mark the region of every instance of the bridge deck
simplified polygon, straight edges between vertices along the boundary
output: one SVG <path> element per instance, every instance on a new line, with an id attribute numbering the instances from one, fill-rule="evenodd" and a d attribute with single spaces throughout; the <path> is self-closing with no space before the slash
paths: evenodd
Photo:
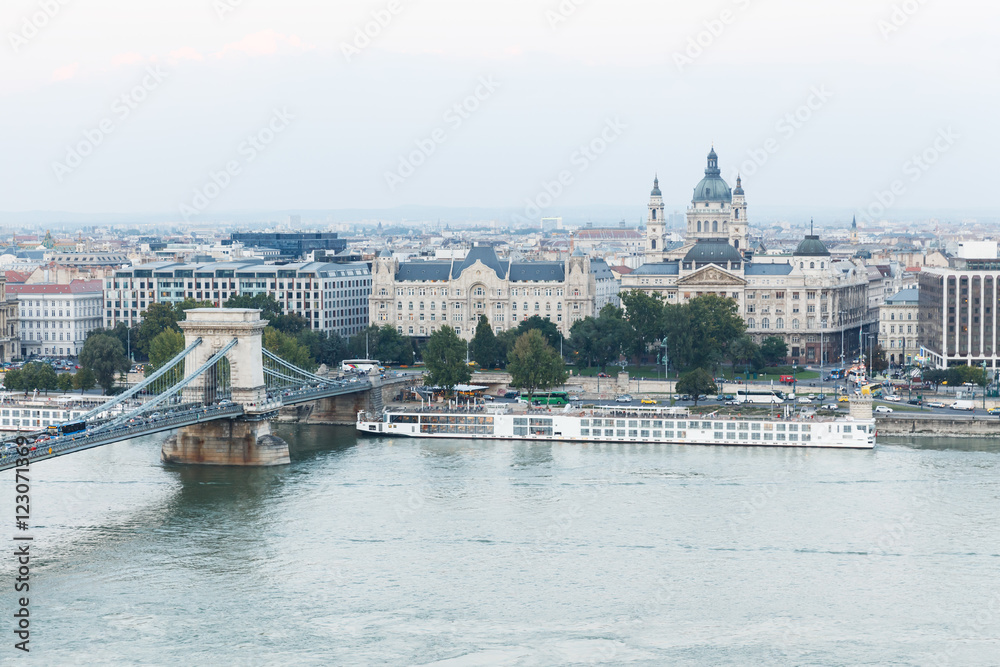
<path id="1" fill-rule="evenodd" d="M 29 462 L 33 463 L 121 441 L 172 430 L 219 419 L 237 419 L 247 414 L 243 406 L 234 404 L 224 405 L 217 404 L 180 411 L 172 411 L 161 417 L 136 418 L 132 423 L 104 429 L 99 422 L 86 431 L 57 437 L 44 436 L 37 434 L 27 437 L 32 441 L 27 444 Z M 350 382 L 332 381 L 336 383 L 326 386 L 311 386 L 300 389 L 280 392 L 281 407 L 370 390 L 374 386 L 368 381 Z M 17 459 L 21 457 L 16 448 L 2 448 L 0 452 L 0 472 L 16 467 Z M 16 435 L 2 438 L 6 442 L 13 442 Z M 38 441 L 39 436 L 47 439 Z"/>

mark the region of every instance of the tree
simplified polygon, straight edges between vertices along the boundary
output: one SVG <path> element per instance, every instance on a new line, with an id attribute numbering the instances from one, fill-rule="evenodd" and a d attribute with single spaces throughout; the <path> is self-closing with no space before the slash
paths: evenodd
<path id="1" fill-rule="evenodd" d="M 23 371 L 18 369 L 13 369 L 5 372 L 4 385 L 8 391 L 20 391 L 24 389 L 23 376 Z"/>
<path id="2" fill-rule="evenodd" d="M 743 336 L 732 343 L 729 349 L 729 355 L 734 367 L 734 372 L 737 365 L 745 365 L 748 367 L 755 359 L 761 355 L 760 347 L 748 336 Z M 749 373 L 749 367 L 746 372 Z"/>
<path id="3" fill-rule="evenodd" d="M 498 364 L 500 345 L 486 316 L 480 315 L 475 334 L 471 342 L 471 355 L 474 361 L 482 368 L 492 368 Z"/>
<path id="4" fill-rule="evenodd" d="M 183 333 L 177 330 L 171 329 L 166 329 L 150 341 L 149 352 L 150 370 L 154 372 L 161 368 L 184 349 L 185 337 Z"/>
<path id="5" fill-rule="evenodd" d="M 634 355 L 641 355 L 645 353 L 649 346 L 662 338 L 664 327 L 664 304 L 659 294 L 651 295 L 639 290 L 632 290 L 621 295 L 624 312 L 624 317 L 630 328 L 630 337 L 628 343 L 629 350 Z"/>
<path id="6" fill-rule="evenodd" d="M 553 348 L 558 348 L 563 337 L 555 323 L 548 319 L 544 318 L 539 315 L 534 315 L 526 320 L 521 321 L 516 329 L 515 341 L 523 334 L 533 330 L 539 330 Z"/>
<path id="7" fill-rule="evenodd" d="M 872 372 L 883 372 L 888 369 L 889 365 L 887 360 L 885 351 L 880 345 L 876 345 L 872 355 Z"/>
<path id="8" fill-rule="evenodd" d="M 548 343 L 540 330 L 531 330 L 518 337 L 513 349 L 509 352 L 507 368 L 512 378 L 512 384 L 527 392 L 531 401 L 537 390 L 544 390 L 565 383 L 568 376 L 563 359 Z"/>
<path id="9" fill-rule="evenodd" d="M 139 326 L 137 335 L 131 340 L 134 350 L 144 358 L 149 358 L 150 352 L 150 346 L 153 339 L 168 329 L 179 333 L 180 329 L 177 324 L 177 312 L 173 306 L 163 303 L 153 303 L 142 314 L 142 321 Z"/>
<path id="10" fill-rule="evenodd" d="M 623 317 L 622 310 L 611 303 L 602 308 L 599 318 L 588 317 L 576 322 L 571 329 L 570 346 L 578 366 L 585 367 L 598 366 L 604 373 L 608 364 L 618 360 L 628 340 L 630 329 Z"/>
<path id="11" fill-rule="evenodd" d="M 107 395 L 112 392 L 116 375 L 128 370 L 130 365 L 121 342 L 117 337 L 107 334 L 98 334 L 88 337 L 80 354 L 79 360 L 82 367 L 90 369 L 93 373 L 97 382 Z"/>
<path id="12" fill-rule="evenodd" d="M 92 370 L 86 367 L 82 367 L 77 373 L 73 375 L 73 387 L 80 390 L 81 394 L 85 391 L 92 389 L 96 386 L 96 378 Z"/>
<path id="13" fill-rule="evenodd" d="M 703 368 L 698 368 L 681 376 L 676 385 L 676 391 L 685 394 L 690 394 L 693 398 L 696 407 L 700 396 L 706 396 L 717 393 L 718 389 L 710 373 Z"/>
<path id="14" fill-rule="evenodd" d="M 263 344 L 266 349 L 291 364 L 310 372 L 316 369 L 317 365 L 306 347 L 299 343 L 295 337 L 268 326 L 264 329 Z"/>
<path id="15" fill-rule="evenodd" d="M 58 379 L 57 383 L 59 391 L 66 393 L 70 392 L 73 388 L 73 374 L 66 373 L 58 375 Z"/>
<path id="16" fill-rule="evenodd" d="M 737 340 L 745 335 L 746 325 L 740 314 L 737 302 L 733 299 L 720 296 L 716 294 L 706 294 L 693 299 L 685 305 L 689 312 L 689 323 L 693 340 L 693 353 L 692 362 L 699 367 L 717 366 L 719 362 L 729 354 L 729 347 Z"/>
<path id="17" fill-rule="evenodd" d="M 775 336 L 766 337 L 761 345 L 761 353 L 766 364 L 773 366 L 778 364 L 784 361 L 788 354 L 788 349 L 787 345 L 782 338 Z"/>
<path id="18" fill-rule="evenodd" d="M 413 361 L 413 347 L 410 341 L 390 325 L 379 327 L 373 325 L 350 338 L 349 348 L 350 354 L 355 358 L 368 358 L 377 359 L 385 363 L 393 363 L 401 365 L 411 365 Z"/>
<path id="19" fill-rule="evenodd" d="M 982 368 L 965 365 L 963 366 L 955 366 L 948 368 L 946 376 L 948 385 L 954 387 L 960 387 L 965 384 L 969 383 L 981 386 L 986 386 L 987 382 L 987 377 Z"/>
<path id="20" fill-rule="evenodd" d="M 471 379 L 471 369 L 465 361 L 466 353 L 466 343 L 460 339 L 452 327 L 445 325 L 432 333 L 429 338 L 424 356 L 424 360 L 428 371 L 425 381 L 428 385 L 442 387 L 450 394 L 456 385 L 468 383 Z"/>

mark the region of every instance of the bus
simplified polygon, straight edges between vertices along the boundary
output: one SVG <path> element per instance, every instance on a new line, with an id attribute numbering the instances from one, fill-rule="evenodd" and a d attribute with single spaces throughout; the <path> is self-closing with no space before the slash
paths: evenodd
<path id="1" fill-rule="evenodd" d="M 533 405 L 565 405 L 569 404 L 569 396 L 568 392 L 562 391 L 555 391 L 553 392 L 543 392 L 535 393 L 533 397 Z M 529 393 L 522 393 L 520 397 L 520 401 L 525 403 L 529 402 Z"/>
<path id="2" fill-rule="evenodd" d="M 343 360 L 341 363 L 341 371 L 344 373 L 362 373 L 367 374 L 374 371 L 383 372 L 384 368 L 378 360 L 362 359 L 355 359 L 351 360 Z"/>
<path id="3" fill-rule="evenodd" d="M 879 384 L 869 384 L 861 387 L 860 392 L 862 396 L 881 397 L 883 392 L 883 387 Z"/>
<path id="4" fill-rule="evenodd" d="M 49 425 L 46 430 L 51 435 L 57 436 L 60 435 L 66 435 L 87 430 L 87 423 L 84 421 L 79 421 L 77 422 L 70 422 L 57 425 Z"/>
<path id="5" fill-rule="evenodd" d="M 736 393 L 736 401 L 740 403 L 748 403 L 771 404 L 783 403 L 785 397 L 784 392 L 777 390 L 760 390 L 738 389 Z"/>
<path id="6" fill-rule="evenodd" d="M 844 375 L 844 370 L 840 368 L 836 368 L 831 370 L 828 376 L 830 380 L 834 380 L 843 379 Z"/>

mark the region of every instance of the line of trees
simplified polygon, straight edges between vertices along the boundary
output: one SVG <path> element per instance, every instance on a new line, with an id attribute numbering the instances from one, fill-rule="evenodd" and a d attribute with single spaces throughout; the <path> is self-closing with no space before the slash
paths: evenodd
<path id="1" fill-rule="evenodd" d="M 787 346 L 780 337 L 770 337 L 758 344 L 749 337 L 735 300 L 714 294 L 702 295 L 682 304 L 666 304 L 660 296 L 636 290 L 621 294 L 623 308 L 606 305 L 596 317 L 588 317 L 573 324 L 569 344 L 575 364 L 582 367 L 598 367 L 603 371 L 621 357 L 637 359 L 658 349 L 664 342 L 670 360 L 675 367 L 683 369 L 703 368 L 715 370 L 723 362 L 756 370 L 781 363 L 787 355 Z"/>
<path id="2" fill-rule="evenodd" d="M 466 360 L 467 350 L 478 345 L 482 363 L 477 359 L 478 364 L 485 367 L 501 365 L 500 354 L 506 351 L 502 364 L 512 376 L 512 386 L 520 388 L 529 395 L 529 401 L 537 393 L 565 383 L 568 376 L 563 358 L 553 346 L 545 332 L 550 329 L 546 325 L 535 328 L 530 325 L 504 332 L 499 336 L 494 335 L 486 318 L 481 316 L 475 339 L 467 345 L 450 326 L 443 326 L 430 336 L 423 356 L 428 372 L 425 378 L 426 385 L 440 387 L 450 394 L 457 385 L 469 383 L 473 369 Z"/>
<path id="3" fill-rule="evenodd" d="M 11 391 L 23 391 L 26 395 L 36 390 L 45 392 L 54 391 L 69 392 L 75 389 L 82 391 L 92 389 L 96 384 L 95 376 L 89 368 L 83 368 L 75 374 L 66 373 L 57 374 L 51 365 L 39 362 L 35 362 L 24 365 L 21 369 L 8 370 L 4 378 L 4 386 Z"/>

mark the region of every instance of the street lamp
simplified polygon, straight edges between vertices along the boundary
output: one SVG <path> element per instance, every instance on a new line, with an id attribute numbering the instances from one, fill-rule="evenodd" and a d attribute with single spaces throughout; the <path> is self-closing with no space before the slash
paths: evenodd
<path id="1" fill-rule="evenodd" d="M 839 310 L 840 322 L 840 326 L 842 335 L 841 356 L 840 354 L 841 365 L 842 370 L 845 363 L 845 336 L 844 319 L 844 315 L 847 314 L 847 311 Z"/>

